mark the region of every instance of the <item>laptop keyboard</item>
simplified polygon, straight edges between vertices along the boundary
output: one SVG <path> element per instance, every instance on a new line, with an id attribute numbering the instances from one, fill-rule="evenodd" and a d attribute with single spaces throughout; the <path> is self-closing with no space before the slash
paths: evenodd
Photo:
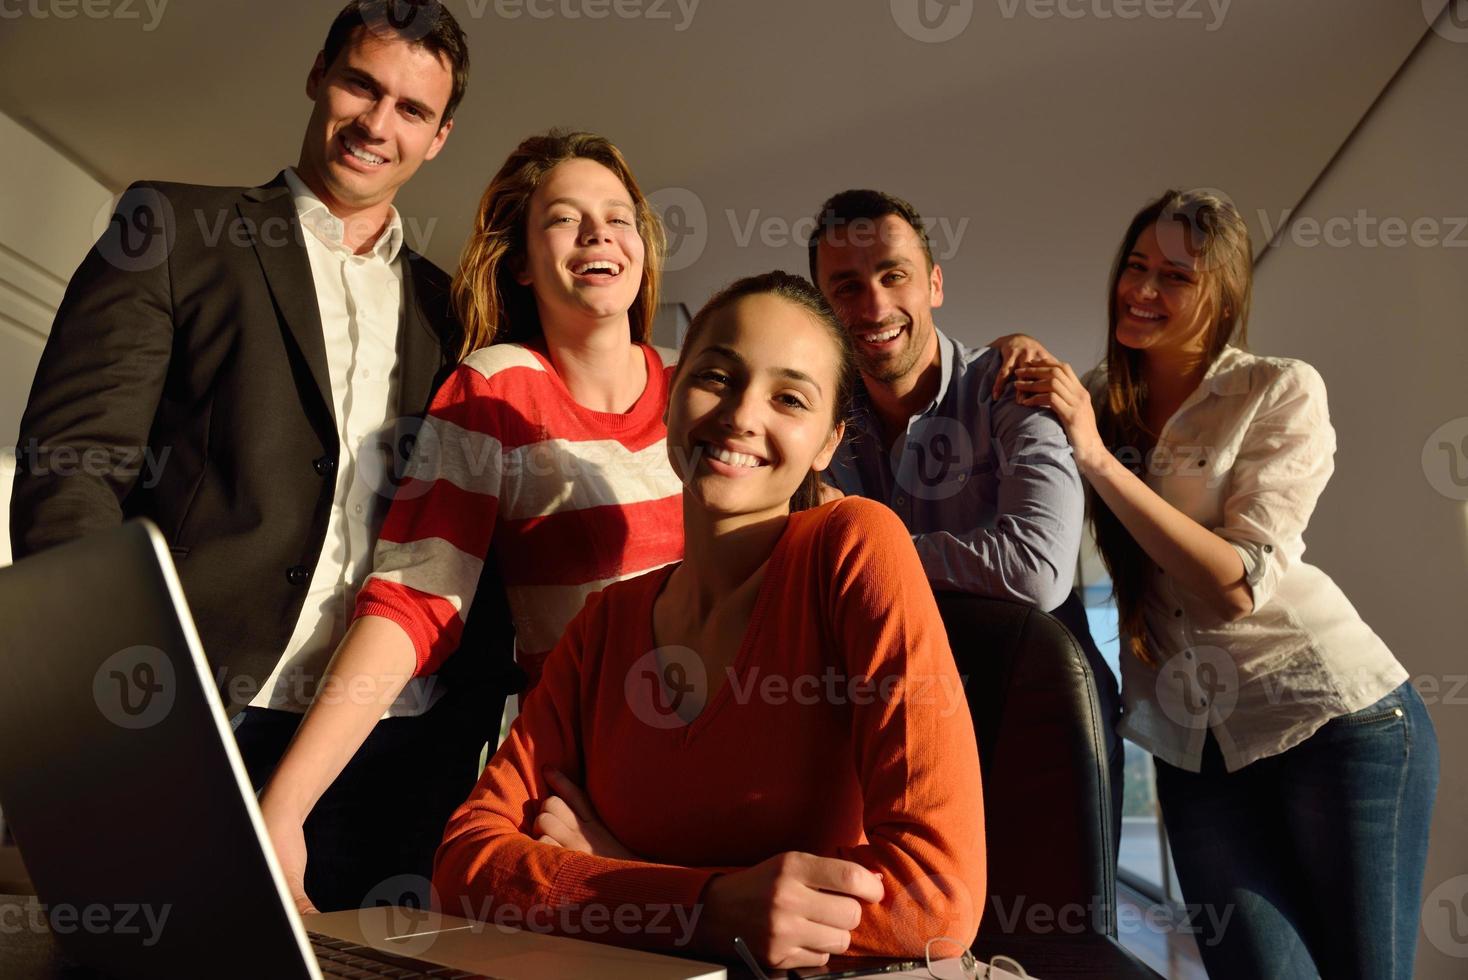
<path id="1" fill-rule="evenodd" d="M 416 980 L 421 977 L 436 980 L 496 980 L 485 975 L 397 955 L 312 932 L 307 932 L 323 976 L 329 980 L 374 980 L 379 977 L 394 980 Z"/>

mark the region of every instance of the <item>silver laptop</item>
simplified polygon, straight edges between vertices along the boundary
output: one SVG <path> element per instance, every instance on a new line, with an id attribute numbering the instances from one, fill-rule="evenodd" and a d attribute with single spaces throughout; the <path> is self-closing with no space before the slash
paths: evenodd
<path id="1" fill-rule="evenodd" d="M 119 978 L 311 978 L 391 976 L 677 980 L 726 977 L 719 966 L 394 906 L 299 917 L 289 897 L 165 543 L 153 524 L 138 520 L 28 558 L 0 572 L 0 801 L 59 944 L 74 960 Z"/>

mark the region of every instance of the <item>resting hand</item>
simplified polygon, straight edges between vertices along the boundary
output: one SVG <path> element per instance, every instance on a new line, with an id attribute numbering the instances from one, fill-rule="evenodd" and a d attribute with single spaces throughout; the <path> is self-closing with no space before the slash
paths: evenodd
<path id="1" fill-rule="evenodd" d="M 603 825 L 590 801 L 581 788 L 557 770 L 547 768 L 544 773 L 547 783 L 556 794 L 545 799 L 533 826 L 533 832 L 539 841 L 596 856 L 638 862 L 640 857 L 623 846 Z"/>
<path id="2" fill-rule="evenodd" d="M 287 815 L 272 812 L 269 807 L 262 807 L 262 815 L 286 883 L 299 914 L 312 914 L 318 911 L 305 892 L 304 879 L 307 861 L 307 853 L 302 822 Z"/>
<path id="3" fill-rule="evenodd" d="M 748 869 L 717 876 L 708 883 L 703 896 L 705 911 L 700 928 L 700 944 L 706 948 L 727 950 L 735 937 L 741 937 L 758 960 L 777 970 L 826 965 L 831 955 L 841 955 L 850 947 L 852 931 L 861 923 L 862 903 L 880 903 L 884 893 L 881 877 L 852 862 L 797 852 L 784 852 Z"/>
<path id="4" fill-rule="evenodd" d="M 1049 359 L 1038 363 L 1022 366 L 1016 369 L 1016 400 L 1018 404 L 1051 409 L 1060 421 L 1074 450 L 1077 465 L 1083 474 L 1110 454 L 1099 435 L 1090 395 L 1069 364 Z"/>
<path id="5" fill-rule="evenodd" d="M 991 342 L 987 346 L 998 351 L 1002 358 L 1000 367 L 997 372 L 992 392 L 992 399 L 997 400 L 1001 397 L 1004 386 L 1013 375 L 1016 367 L 1032 363 L 1051 361 L 1055 360 L 1048 350 L 1035 339 L 1021 332 L 1000 337 Z"/>

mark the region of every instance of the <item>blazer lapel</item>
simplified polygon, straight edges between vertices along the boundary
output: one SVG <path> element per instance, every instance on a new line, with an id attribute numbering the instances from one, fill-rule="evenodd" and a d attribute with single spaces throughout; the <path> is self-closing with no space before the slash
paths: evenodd
<path id="1" fill-rule="evenodd" d="M 398 412 L 402 416 L 420 415 L 426 411 L 446 365 L 452 366 L 458 352 L 446 348 L 451 339 L 440 335 L 448 301 L 443 291 L 419 271 L 426 261 L 405 246 L 400 251 L 402 274 L 402 311 L 398 341 L 399 369 Z"/>
<path id="2" fill-rule="evenodd" d="M 330 393 L 330 376 L 316 290 L 294 203 L 282 173 L 269 184 L 246 191 L 238 208 L 281 318 L 309 370 L 317 395 L 327 414 L 335 422 L 333 403 Z"/>

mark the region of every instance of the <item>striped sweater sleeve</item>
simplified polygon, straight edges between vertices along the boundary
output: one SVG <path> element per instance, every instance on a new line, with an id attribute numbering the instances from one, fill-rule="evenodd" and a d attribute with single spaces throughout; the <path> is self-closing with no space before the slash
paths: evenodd
<path id="1" fill-rule="evenodd" d="M 439 389 L 419 432 L 404 475 L 381 529 L 374 556 L 374 569 L 357 596 L 355 616 L 378 616 L 400 624 L 414 644 L 418 675 L 434 672 L 457 647 L 490 544 L 498 514 L 503 476 L 503 402 L 495 395 L 496 377 L 500 372 L 536 366 L 532 356 L 521 347 L 502 345 L 473 352 Z"/>

